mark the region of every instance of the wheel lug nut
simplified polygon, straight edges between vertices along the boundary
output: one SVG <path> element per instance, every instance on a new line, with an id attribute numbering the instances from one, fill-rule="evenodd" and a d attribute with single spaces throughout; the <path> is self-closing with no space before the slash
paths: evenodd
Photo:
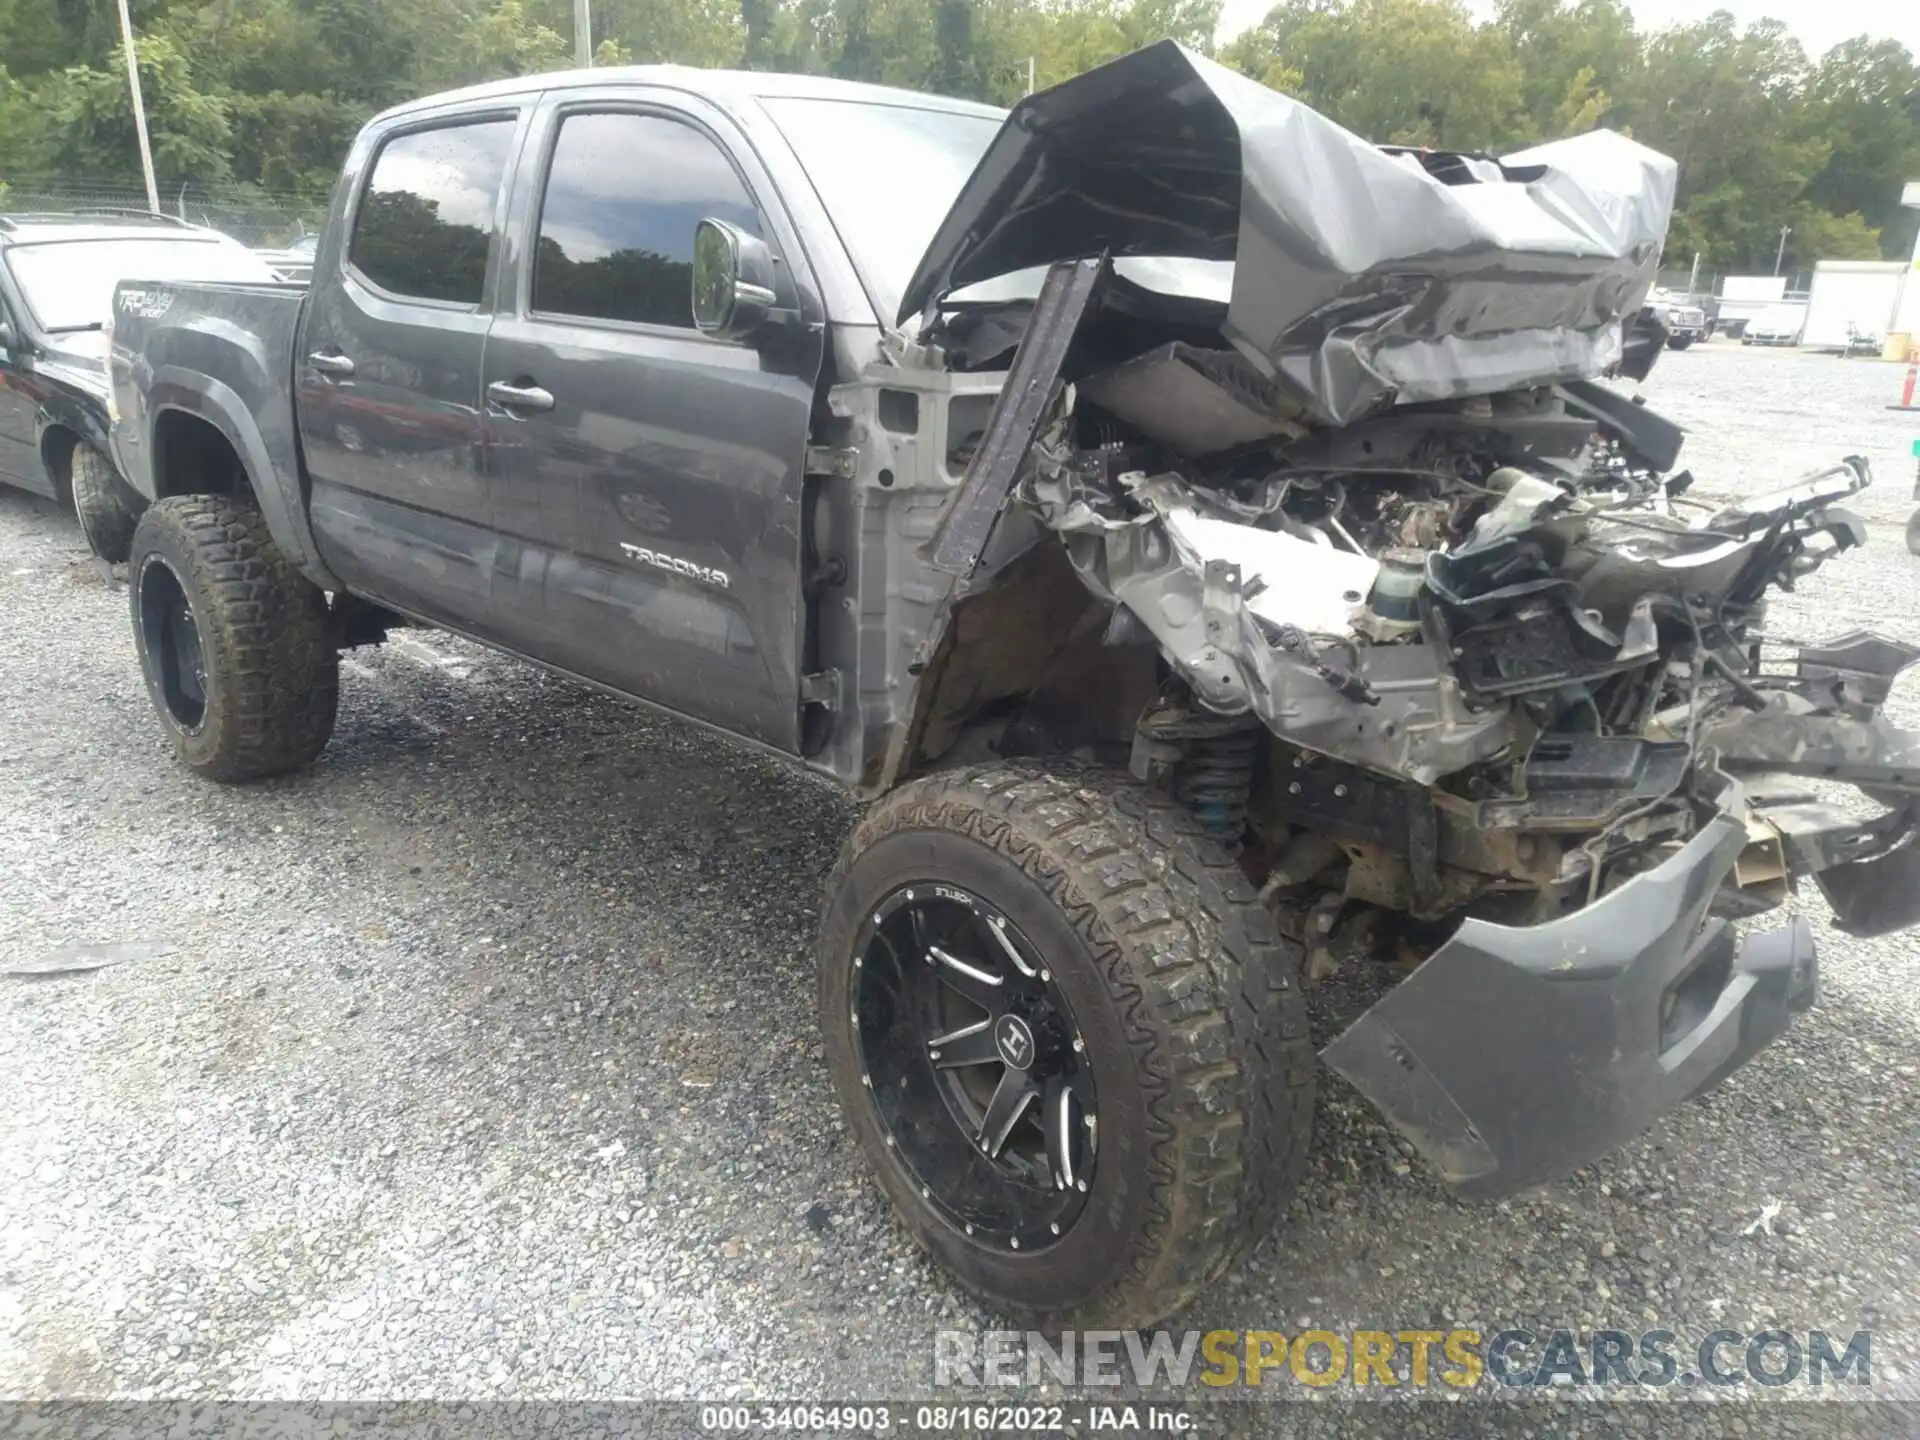
<path id="1" fill-rule="evenodd" d="M 1051 1233 L 1057 1236 L 1061 1233 L 1058 1222 L 1054 1222 L 1050 1224 L 1050 1229 Z"/>
<path id="2" fill-rule="evenodd" d="M 1020 1243 L 1017 1237 L 1013 1237 L 1010 1242 L 1011 1248 L 1017 1250 L 1020 1248 Z"/>
<path id="3" fill-rule="evenodd" d="M 1073 1048 L 1076 1053 L 1084 1052 L 1085 1049 L 1084 1040 L 1076 1036 L 1073 1042 Z"/>
<path id="4" fill-rule="evenodd" d="M 1088 1189 L 1086 1180 L 1077 1180 L 1076 1187 L 1079 1192 L 1084 1192 Z"/>
<path id="5" fill-rule="evenodd" d="M 964 1233 L 970 1237 L 974 1232 L 974 1227 L 970 1224 L 966 1224 L 964 1227 Z"/>
<path id="6" fill-rule="evenodd" d="M 1046 969 L 1042 969 L 1039 976 L 1040 980 L 1044 983 L 1051 983 L 1051 978 L 1050 971 Z"/>

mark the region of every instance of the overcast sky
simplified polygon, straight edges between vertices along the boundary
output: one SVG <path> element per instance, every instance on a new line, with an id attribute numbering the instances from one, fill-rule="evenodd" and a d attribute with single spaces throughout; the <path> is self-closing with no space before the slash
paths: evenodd
<path id="1" fill-rule="evenodd" d="M 1728 9 L 1742 24 L 1769 17 L 1782 20 L 1815 58 L 1836 43 L 1860 34 L 1898 39 L 1916 54 L 1920 54 L 1920 0 L 1629 0 L 1630 7 L 1643 30 L 1699 20 L 1717 9 Z M 1229 35 L 1258 21 L 1271 6 L 1271 0 L 1226 0 L 1222 32 Z M 1469 6 L 1482 16 L 1493 13 L 1493 0 L 1468 0 Z"/>

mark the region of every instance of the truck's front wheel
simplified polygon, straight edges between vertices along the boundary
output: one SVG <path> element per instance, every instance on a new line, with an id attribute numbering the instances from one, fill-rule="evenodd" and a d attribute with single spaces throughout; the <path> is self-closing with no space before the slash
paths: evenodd
<path id="1" fill-rule="evenodd" d="M 128 569 L 135 642 L 151 698 L 182 760 L 196 772 L 221 782 L 243 782 L 286 772 L 310 764 L 331 735 L 336 709 L 338 676 L 335 628 L 324 593 L 296 571 L 277 550 L 257 509 L 243 500 L 215 494 L 161 499 L 142 514 L 133 537 Z"/>
<path id="2" fill-rule="evenodd" d="M 828 1059 L 853 1129 L 894 1205 L 918 1240 L 970 1290 L 999 1305 L 1089 1324 L 1147 1326 L 1187 1301 L 1269 1225 L 1302 1170 L 1310 1133 L 1315 1067 L 1298 980 L 1298 958 L 1239 871 L 1178 805 L 1106 770 L 991 767 L 943 773 L 905 786 L 878 804 L 852 836 L 831 880 L 819 944 L 820 998 Z"/>

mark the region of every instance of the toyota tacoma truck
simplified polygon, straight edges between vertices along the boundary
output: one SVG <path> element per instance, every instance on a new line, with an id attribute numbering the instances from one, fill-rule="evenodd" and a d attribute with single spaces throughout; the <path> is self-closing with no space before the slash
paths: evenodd
<path id="1" fill-rule="evenodd" d="M 346 158 L 306 294 L 270 286 L 123 283 L 112 341 L 116 456 L 146 498 L 130 569 L 133 633 L 153 704 L 184 764 L 215 781 L 246 782 L 313 762 L 334 727 L 339 652 L 405 623 L 440 627 L 787 756 L 871 802 L 830 875 L 817 941 L 819 1022 L 850 1127 L 907 1229 L 964 1284 L 996 1305 L 1089 1323 L 1147 1324 L 1192 1299 L 1276 1216 L 1305 1164 L 1320 1062 L 1355 1086 L 1460 1193 L 1489 1198 L 1551 1181 L 1604 1154 L 1745 1063 L 1816 997 L 1814 934 L 1805 919 L 1752 923 L 1810 882 L 1846 933 L 1880 935 L 1920 919 L 1920 751 L 1879 710 L 1919 648 L 1863 633 L 1794 648 L 1766 624 L 1766 599 L 1865 537 L 1846 500 L 1869 481 L 1861 458 L 1725 504 L 1692 495 L 1677 428 L 1627 393 L 1661 352 L 1658 318 L 1641 323 L 1674 195 L 1673 161 L 1608 132 L 1497 157 L 1373 146 L 1285 96 L 1166 42 L 998 110 L 825 79 L 648 67 L 529 77 L 411 103 L 371 121 Z M 1336 971 L 1379 997 L 1315 1054 L 1306 989 Z"/>

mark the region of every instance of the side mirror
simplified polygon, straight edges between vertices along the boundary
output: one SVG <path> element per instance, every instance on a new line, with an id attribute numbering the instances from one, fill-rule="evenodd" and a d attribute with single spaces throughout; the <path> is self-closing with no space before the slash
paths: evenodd
<path id="1" fill-rule="evenodd" d="M 701 332 L 727 340 L 748 339 L 776 314 L 776 260 L 764 241 L 725 221 L 703 218 L 697 224 L 692 271 L 692 306 L 696 326 Z"/>

